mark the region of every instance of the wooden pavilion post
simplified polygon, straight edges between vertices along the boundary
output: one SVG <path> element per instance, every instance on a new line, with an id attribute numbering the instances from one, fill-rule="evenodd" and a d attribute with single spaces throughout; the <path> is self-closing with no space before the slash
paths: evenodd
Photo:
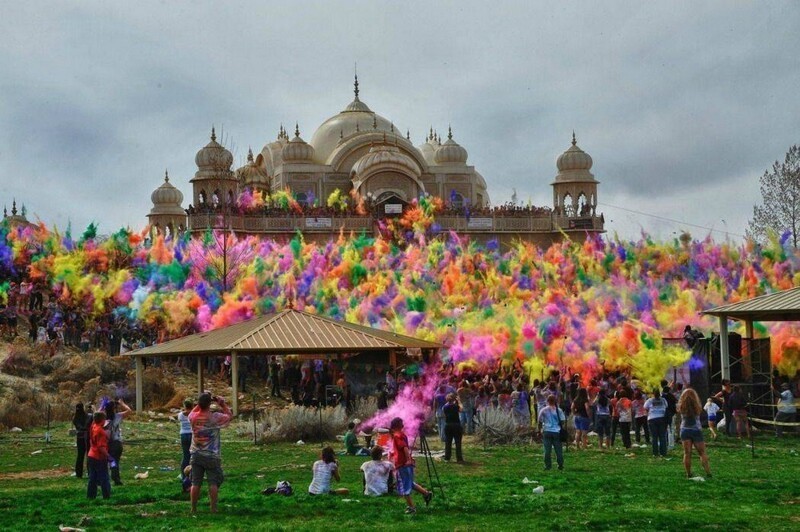
<path id="1" fill-rule="evenodd" d="M 234 350 L 231 354 L 231 373 L 232 395 L 232 401 L 231 403 L 234 417 L 238 415 L 238 369 L 239 371 L 238 356 Z"/>
<path id="2" fill-rule="evenodd" d="M 135 356 L 135 371 L 136 393 L 135 406 L 137 413 L 141 413 L 143 410 L 143 361 L 141 356 Z"/>
<path id="3" fill-rule="evenodd" d="M 754 322 L 751 320 L 747 320 L 746 319 L 745 324 L 746 337 L 750 339 L 754 339 L 755 338 L 754 333 Z"/>
<path id="4" fill-rule="evenodd" d="M 198 395 L 204 391 L 204 366 L 207 358 L 203 356 L 199 356 L 198 359 L 197 373 L 197 377 Z"/>
<path id="5" fill-rule="evenodd" d="M 720 339 L 720 352 L 721 374 L 721 378 L 729 380 L 730 378 L 730 369 L 729 346 L 728 330 L 727 317 L 723 315 L 719 317 Z"/>

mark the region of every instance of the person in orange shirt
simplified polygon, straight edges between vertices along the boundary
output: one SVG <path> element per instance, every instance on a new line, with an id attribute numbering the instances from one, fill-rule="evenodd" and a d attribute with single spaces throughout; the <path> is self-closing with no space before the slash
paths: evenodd
<path id="1" fill-rule="evenodd" d="M 95 499 L 97 495 L 97 488 L 100 487 L 103 499 L 110 499 L 111 488 L 108 467 L 109 457 L 108 436 L 104 428 L 106 417 L 104 411 L 96 411 L 93 416 L 93 420 L 89 432 L 89 440 L 90 448 L 88 454 L 88 467 L 89 479 L 87 493 L 88 499 Z"/>

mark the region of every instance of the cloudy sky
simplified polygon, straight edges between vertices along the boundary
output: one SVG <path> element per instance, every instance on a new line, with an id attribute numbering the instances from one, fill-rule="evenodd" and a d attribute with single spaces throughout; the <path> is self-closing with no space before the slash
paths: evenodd
<path id="1" fill-rule="evenodd" d="M 486 177 L 494 204 L 508 200 L 515 188 L 520 200 L 550 206 L 556 157 L 568 147 L 573 128 L 583 149 L 593 156 L 595 176 L 601 181 L 598 197 L 609 231 L 634 239 L 644 230 L 663 239 L 687 229 L 694 235 L 739 240 L 759 198 L 758 177 L 800 139 L 800 6 L 795 2 L 480 2 L 218 2 L 7 2 L 0 20 L 0 200 L 10 208 L 12 197 L 26 204 L 30 218 L 79 229 L 96 220 L 104 233 L 125 225 L 144 227 L 152 190 L 161 184 L 165 167 L 188 200 L 196 151 L 206 143 L 213 123 L 240 164 L 251 145 L 255 151 L 276 137 L 279 125 L 299 123 L 302 136 L 308 140 L 317 126 L 352 100 L 353 65 L 357 62 L 363 102 L 405 130 L 418 145 L 431 125 L 442 133 L 452 124 L 455 139 L 469 150 L 469 161 Z"/>

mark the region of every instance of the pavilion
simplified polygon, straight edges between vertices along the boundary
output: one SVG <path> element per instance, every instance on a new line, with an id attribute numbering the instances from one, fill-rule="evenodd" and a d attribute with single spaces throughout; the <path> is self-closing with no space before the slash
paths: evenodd
<path id="1" fill-rule="evenodd" d="M 427 361 L 439 351 L 441 344 L 347 322 L 337 321 L 333 319 L 293 309 L 287 309 L 214 330 L 195 334 L 129 352 L 124 355 L 135 358 L 136 390 L 136 410 L 140 413 L 143 409 L 142 389 L 144 357 L 197 357 L 201 359 L 197 366 L 197 378 L 198 392 L 204 391 L 203 359 L 208 356 L 231 356 L 232 398 L 231 404 L 234 414 L 238 414 L 238 355 L 256 356 L 295 355 L 312 356 L 316 358 L 343 359 L 365 354 L 384 356 L 391 367 L 396 367 L 399 361 L 408 357 L 420 356 Z"/>
<path id="2" fill-rule="evenodd" d="M 730 379 L 730 355 L 728 333 L 728 319 L 744 321 L 745 325 L 745 338 L 754 339 L 753 322 L 800 321 L 800 286 L 782 291 L 764 295 L 740 302 L 721 306 L 704 311 L 700 314 L 716 316 L 719 318 L 721 375 L 722 379 Z"/>

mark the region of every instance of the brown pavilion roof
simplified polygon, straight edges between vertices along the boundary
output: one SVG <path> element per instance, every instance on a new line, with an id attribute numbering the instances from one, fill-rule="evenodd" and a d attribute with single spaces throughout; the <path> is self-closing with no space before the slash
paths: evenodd
<path id="1" fill-rule="evenodd" d="M 126 353 L 127 356 L 172 356 L 228 354 L 235 351 L 240 354 L 313 354 L 382 351 L 413 348 L 422 349 L 441 349 L 440 344 L 347 322 L 343 322 L 293 309 L 266 315 L 215 330 L 199 333 Z"/>
<path id="2" fill-rule="evenodd" d="M 739 320 L 762 321 L 766 322 L 773 321 L 800 321 L 800 286 L 791 289 L 764 295 L 737 303 L 720 306 L 703 312 L 704 314 L 730 318 Z"/>

